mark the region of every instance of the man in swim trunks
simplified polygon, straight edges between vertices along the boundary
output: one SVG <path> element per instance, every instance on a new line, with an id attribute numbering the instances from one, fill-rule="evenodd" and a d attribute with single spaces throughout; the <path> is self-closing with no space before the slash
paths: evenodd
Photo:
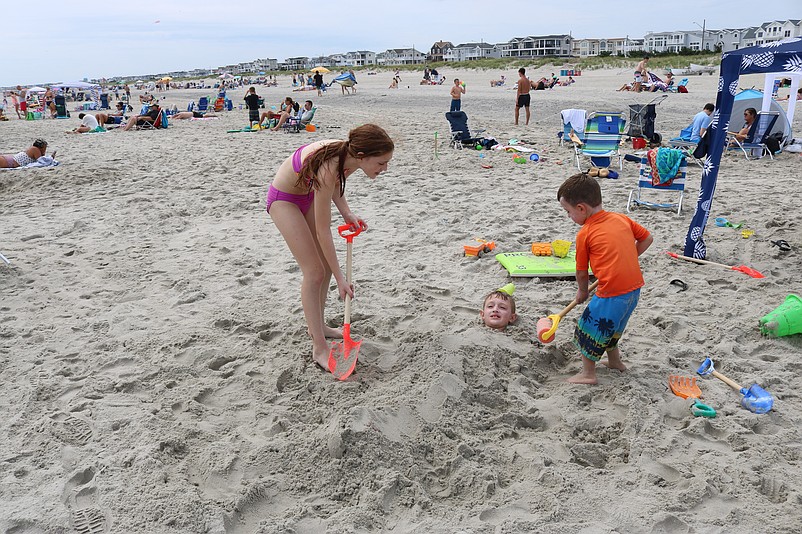
<path id="1" fill-rule="evenodd" d="M 25 116 L 27 112 L 27 89 L 22 88 L 18 84 L 17 89 L 19 96 L 19 109 Z"/>
<path id="2" fill-rule="evenodd" d="M 649 56 L 644 56 L 642 60 L 637 65 L 634 73 L 635 81 L 633 85 L 631 90 L 639 93 L 642 89 L 642 83 L 648 81 L 648 68 Z"/>
<path id="3" fill-rule="evenodd" d="M 526 125 L 528 125 L 530 120 L 530 92 L 532 89 L 531 81 L 526 77 L 524 68 L 523 67 L 519 69 L 519 77 L 516 96 L 515 119 L 515 125 L 519 125 L 519 112 L 521 107 L 525 107 Z"/>

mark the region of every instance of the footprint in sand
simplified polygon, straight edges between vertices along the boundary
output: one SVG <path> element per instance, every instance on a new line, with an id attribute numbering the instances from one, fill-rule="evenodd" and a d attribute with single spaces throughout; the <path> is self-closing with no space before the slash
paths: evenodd
<path id="1" fill-rule="evenodd" d="M 94 479 L 97 471 L 93 466 L 77 471 L 66 483 L 63 495 L 65 505 L 70 509 L 73 529 L 80 534 L 102 534 L 108 532 L 110 523 L 107 513 L 100 509 L 98 505 L 97 488 Z"/>

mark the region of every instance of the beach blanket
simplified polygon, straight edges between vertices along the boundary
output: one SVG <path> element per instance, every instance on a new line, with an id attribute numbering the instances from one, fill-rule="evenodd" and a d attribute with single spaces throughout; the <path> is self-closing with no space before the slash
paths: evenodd
<path id="1" fill-rule="evenodd" d="M 654 149 L 650 149 L 647 153 L 647 157 L 651 170 L 650 176 L 652 181 L 652 185 L 670 185 L 679 172 L 684 155 L 681 150 L 671 148 L 661 147 Z"/>
<path id="2" fill-rule="evenodd" d="M 4 168 L 0 169 L 1 170 L 12 170 L 21 169 L 36 168 L 51 167 L 58 166 L 60 162 L 51 157 L 47 156 L 42 156 L 35 161 L 27 165 L 18 167 L 10 168 Z"/>

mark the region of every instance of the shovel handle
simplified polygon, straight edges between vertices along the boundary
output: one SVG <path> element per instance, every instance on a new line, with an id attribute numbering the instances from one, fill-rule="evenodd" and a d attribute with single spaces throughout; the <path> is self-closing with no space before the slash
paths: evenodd
<path id="1" fill-rule="evenodd" d="M 557 314 L 561 320 L 562 318 L 578 304 L 575 298 L 572 302 L 565 307 L 562 311 Z M 598 279 L 590 285 L 588 289 L 589 293 L 596 289 L 599 283 Z"/>
<path id="2" fill-rule="evenodd" d="M 678 254 L 673 252 L 667 251 L 666 253 L 670 256 L 676 259 L 682 259 L 691 262 L 704 265 L 713 265 L 723 267 L 729 269 L 733 269 L 733 267 L 728 265 L 710 261 L 708 260 L 699 259 Z"/>
<path id="3" fill-rule="evenodd" d="M 724 382 L 732 388 L 740 392 L 743 388 L 737 383 L 718 372 L 714 370 L 711 374 L 715 377 Z"/>

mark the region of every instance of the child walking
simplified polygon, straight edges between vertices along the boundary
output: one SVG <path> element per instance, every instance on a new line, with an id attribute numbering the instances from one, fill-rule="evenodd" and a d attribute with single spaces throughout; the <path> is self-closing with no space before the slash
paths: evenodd
<path id="1" fill-rule="evenodd" d="M 579 173 L 566 180 L 558 189 L 557 198 L 571 220 L 581 226 L 576 238 L 576 276 L 578 287 L 576 300 L 579 304 L 588 298 L 589 264 L 599 283 L 597 290 L 578 322 L 573 341 L 582 354 L 582 371 L 569 379 L 570 383 L 587 384 L 597 384 L 596 364 L 606 352 L 608 360 L 600 362 L 610 368 L 623 371 L 627 368 L 622 362 L 618 344 L 628 321 L 638 302 L 640 289 L 645 284 L 637 258 L 653 243 L 653 237 L 645 228 L 624 215 L 605 211 L 602 206 L 601 190 L 597 180 L 583 173 Z"/>
<path id="2" fill-rule="evenodd" d="M 331 232 L 331 203 L 335 205 L 347 224 L 367 228 L 365 222 L 351 211 L 344 195 L 347 178 L 360 168 L 371 180 L 386 170 L 393 155 L 394 143 L 381 127 L 368 123 L 350 131 L 347 140 L 321 140 L 300 147 L 281 164 L 267 194 L 266 209 L 288 245 L 302 272 L 301 298 L 304 313 L 313 345 L 313 359 L 321 368 L 328 370 L 329 347 L 325 338 L 343 338 L 342 330 L 328 327 L 324 321 L 324 310 L 331 276 L 335 276 L 340 298 L 354 295 L 354 289 L 347 282 L 338 260 Z"/>

